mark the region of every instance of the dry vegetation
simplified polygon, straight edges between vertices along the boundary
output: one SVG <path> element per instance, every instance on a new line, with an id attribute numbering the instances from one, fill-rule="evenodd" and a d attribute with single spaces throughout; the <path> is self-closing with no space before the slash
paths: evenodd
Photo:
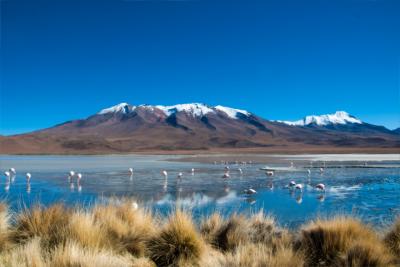
<path id="1" fill-rule="evenodd" d="M 89 210 L 66 208 L 58 204 L 47 208 L 37 207 L 11 216 L 5 204 L 0 205 L 0 266 L 54 267 L 125 266 L 139 267 L 162 266 L 247 266 L 252 267 L 271 266 L 275 267 L 308 266 L 400 266 L 400 219 L 385 233 L 380 235 L 371 228 L 352 218 L 341 217 L 328 220 L 319 220 L 308 223 L 296 231 L 289 231 L 278 227 L 272 218 L 266 216 L 261 212 L 248 218 L 241 215 L 235 215 L 225 219 L 216 214 L 204 219 L 200 224 L 194 223 L 190 213 L 178 210 L 168 218 L 160 218 L 143 209 L 138 209 L 128 201 L 104 205 L 98 205 Z"/>

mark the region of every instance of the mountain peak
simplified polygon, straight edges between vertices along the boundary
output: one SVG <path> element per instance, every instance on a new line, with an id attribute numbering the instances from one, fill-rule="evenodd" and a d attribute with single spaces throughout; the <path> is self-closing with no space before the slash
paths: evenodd
<path id="1" fill-rule="evenodd" d="M 114 106 L 104 109 L 103 109 L 96 114 L 102 115 L 110 113 L 123 113 L 125 114 L 131 112 L 134 108 L 134 107 L 127 103 L 123 102 L 123 103 L 118 104 Z"/>
<path id="2" fill-rule="evenodd" d="M 203 103 L 193 103 L 179 104 L 167 106 L 161 105 L 143 105 L 133 106 L 129 104 L 124 102 L 108 108 L 104 109 L 97 113 L 99 115 L 110 114 L 118 113 L 127 114 L 136 110 L 136 108 L 141 107 L 152 109 L 152 110 L 157 109 L 163 112 L 167 116 L 179 112 L 185 112 L 190 115 L 194 117 L 200 117 L 210 113 L 214 113 L 221 112 L 225 114 L 230 118 L 237 119 L 237 114 L 242 114 L 248 116 L 251 114 L 247 111 L 218 105 L 214 107 L 208 105 Z"/>
<path id="3" fill-rule="evenodd" d="M 319 126 L 323 126 L 333 124 L 345 124 L 349 123 L 362 124 L 362 121 L 344 111 L 336 111 L 336 112 L 332 114 L 318 115 L 313 115 L 307 116 L 300 120 L 294 121 L 278 121 L 280 122 L 288 125 L 295 126 L 304 126 L 314 124 Z"/>

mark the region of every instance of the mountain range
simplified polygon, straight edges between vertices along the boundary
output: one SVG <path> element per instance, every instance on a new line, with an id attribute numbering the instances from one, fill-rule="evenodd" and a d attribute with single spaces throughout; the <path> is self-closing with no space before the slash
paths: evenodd
<path id="1" fill-rule="evenodd" d="M 211 106 L 200 103 L 180 104 L 171 106 L 153 105 L 140 105 L 136 106 L 125 103 L 121 103 L 112 107 L 104 109 L 95 114 L 84 119 L 68 121 L 49 128 L 23 134 L 11 136 L 0 136 L 0 153 L 15 154 L 82 154 L 123 153 L 146 151 L 175 151 L 202 150 L 211 151 L 234 150 L 270 152 L 333 152 L 350 151 L 395 152 L 400 150 L 400 134 L 398 129 L 393 131 L 383 127 L 364 122 L 344 111 L 338 111 L 333 114 L 314 116 L 309 116 L 297 121 L 274 121 L 265 119 L 245 110 L 221 106 Z"/>

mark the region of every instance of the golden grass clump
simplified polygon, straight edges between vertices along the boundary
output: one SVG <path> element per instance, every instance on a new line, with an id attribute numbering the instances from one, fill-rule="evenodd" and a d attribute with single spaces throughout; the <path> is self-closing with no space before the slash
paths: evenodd
<path id="1" fill-rule="evenodd" d="M 249 218 L 247 218 L 242 215 L 234 215 L 224 221 L 219 214 L 214 214 L 201 223 L 200 231 L 205 240 L 213 247 L 223 251 L 233 251 L 238 246 L 242 244 L 253 243 L 259 243 L 268 244 L 271 248 L 275 249 L 282 246 L 291 246 L 292 238 L 287 231 L 281 230 L 276 227 L 274 219 L 267 216 L 262 211 Z"/>
<path id="2" fill-rule="evenodd" d="M 108 236 L 106 231 L 99 222 L 96 222 L 95 217 L 92 212 L 87 212 L 80 210 L 78 210 L 71 214 L 69 221 L 68 230 L 68 235 L 69 239 L 74 240 L 82 246 L 86 248 L 109 248 L 111 247 Z"/>
<path id="3" fill-rule="evenodd" d="M 274 219 L 260 212 L 249 217 L 235 214 L 225 220 L 217 213 L 202 221 L 197 229 L 190 214 L 179 209 L 169 217 L 161 220 L 142 208 L 138 208 L 127 200 L 104 205 L 98 205 L 90 209 L 68 209 L 58 204 L 46 208 L 38 206 L 18 214 L 13 213 L 11 217 L 5 205 L 0 203 L 0 266 L 11 267 L 79 267 L 98 266 L 117 267 L 121 266 L 138 267 L 173 266 L 243 267 L 290 267 L 294 266 L 369 267 L 400 266 L 399 246 L 400 234 L 400 220 L 399 218 L 385 236 L 381 237 L 371 228 L 355 219 L 341 217 L 328 220 L 318 220 L 305 225 L 298 231 L 291 231 L 277 227 Z"/>
<path id="4" fill-rule="evenodd" d="M 190 217 L 185 213 L 178 210 L 175 214 L 170 217 L 167 223 L 148 243 L 149 254 L 151 259 L 159 266 L 194 266 L 198 265 L 205 251 L 205 244 L 201 237 L 198 233 Z"/>
<path id="5" fill-rule="evenodd" d="M 243 243 L 247 243 L 251 237 L 249 236 L 248 229 L 250 226 L 249 222 L 243 215 L 239 215 L 235 214 L 228 219 L 223 221 L 218 215 L 211 216 L 208 220 L 204 221 L 202 225 L 200 230 L 213 247 L 219 249 L 223 251 L 231 251 L 239 245 Z"/>
<path id="6" fill-rule="evenodd" d="M 3 204 L 5 203 L 0 203 L 0 252 L 8 248 L 9 244 L 9 221 L 10 217 L 8 211 L 7 205 Z"/>
<path id="7" fill-rule="evenodd" d="M 23 243 L 28 241 L 32 238 L 37 237 L 41 237 L 42 246 L 49 248 L 54 247 L 65 240 L 67 226 L 70 218 L 70 211 L 60 204 L 56 204 L 46 208 L 44 208 L 39 206 L 35 207 L 31 210 L 26 210 L 19 214 L 17 218 L 13 233 L 13 240 L 18 243 Z"/>
<path id="8" fill-rule="evenodd" d="M 309 224 L 302 229 L 300 240 L 300 246 L 305 255 L 307 266 L 342 266 L 343 261 L 356 263 L 361 261 L 368 262 L 374 262 L 384 251 L 382 244 L 376 234 L 368 227 L 362 224 L 358 220 L 342 217 L 329 220 L 318 220 Z M 362 257 L 370 257 L 367 259 L 362 259 Z"/>
<path id="9" fill-rule="evenodd" d="M 93 211 L 95 222 L 100 224 L 101 228 L 105 230 L 111 246 L 118 251 L 124 251 L 126 250 L 133 255 L 139 257 L 146 254 L 146 242 L 154 235 L 156 227 L 151 214 L 142 209 L 134 209 L 130 203 L 127 202 L 120 205 L 108 205 L 95 207 Z"/>
<path id="10" fill-rule="evenodd" d="M 257 244 L 251 243 L 239 245 L 233 252 L 227 254 L 226 259 L 226 266 L 237 267 L 260 267 L 264 266 L 273 267 L 299 267 L 304 266 L 304 261 L 302 256 L 299 252 L 295 252 L 289 248 L 280 247 L 280 248 L 275 250 L 266 244 L 258 243 Z"/>
<path id="11" fill-rule="evenodd" d="M 351 246 L 344 257 L 343 266 L 352 267 L 362 267 L 366 266 L 373 267 L 385 267 L 394 266 L 394 262 L 392 257 L 388 252 L 387 254 L 386 248 L 379 243 L 378 244 L 369 242 L 359 242 L 361 243 L 356 243 Z"/>
<path id="12" fill-rule="evenodd" d="M 99 267 L 124 267 L 132 265 L 132 256 L 128 255 L 122 255 L 114 253 L 112 250 L 95 249 L 91 248 L 85 248 L 80 245 L 76 242 L 67 240 L 65 244 L 61 244 L 52 251 L 51 259 L 49 262 L 49 267 L 90 267 L 94 266 Z"/>
<path id="13" fill-rule="evenodd" d="M 40 246 L 40 238 L 34 238 L 29 241 L 24 244 L 25 245 L 18 246 L 6 252 L 0 253 L 0 266 L 15 267 L 46 267 L 47 265 Z"/>
<path id="14" fill-rule="evenodd" d="M 392 228 L 385 236 L 384 241 L 386 245 L 397 258 L 400 265 L 400 216 L 396 221 L 392 227 Z"/>

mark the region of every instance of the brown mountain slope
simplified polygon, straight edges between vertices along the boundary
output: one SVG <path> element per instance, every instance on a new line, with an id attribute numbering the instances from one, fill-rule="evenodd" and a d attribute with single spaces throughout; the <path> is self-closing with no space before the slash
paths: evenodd
<path id="1" fill-rule="evenodd" d="M 132 106 L 124 103 L 102 111 L 86 119 L 71 121 L 49 128 L 26 134 L 4 137 L 0 137 L 0 153 L 17 154 L 67 154 L 125 153 L 142 151 L 201 150 L 220 150 L 239 149 L 266 152 L 271 151 L 278 152 L 324 151 L 333 148 L 340 150 L 356 149 L 375 151 L 397 151 L 400 147 L 400 136 L 383 127 L 362 123 L 331 124 L 322 126 L 314 124 L 299 126 L 291 126 L 284 123 L 268 121 L 245 111 L 221 107 L 211 107 L 201 104 L 188 104 L 169 107 L 157 106 Z"/>

